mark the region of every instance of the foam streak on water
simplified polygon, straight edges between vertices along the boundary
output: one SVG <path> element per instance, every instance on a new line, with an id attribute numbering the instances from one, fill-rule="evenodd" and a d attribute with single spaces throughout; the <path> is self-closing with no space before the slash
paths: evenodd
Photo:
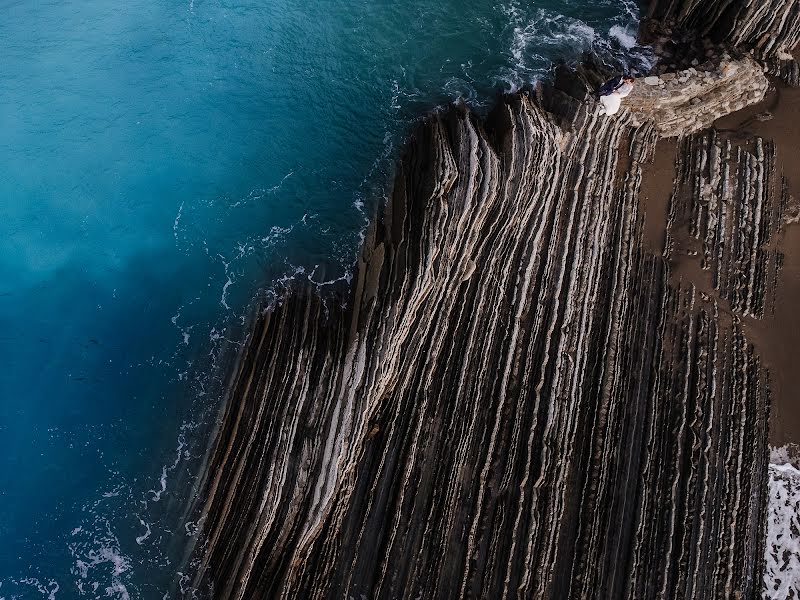
<path id="1" fill-rule="evenodd" d="M 762 597 L 766 600 L 781 600 L 789 598 L 800 598 L 800 449 L 795 444 L 773 449 L 769 469 L 769 493 L 765 555 L 764 588 Z"/>
<path id="2" fill-rule="evenodd" d="M 419 116 L 458 98 L 485 112 L 499 93 L 531 84 L 558 58 L 572 63 L 587 49 L 624 68 L 644 68 L 648 51 L 634 44 L 638 13 L 632 0 L 437 1 L 333 0 L 241 0 L 40 2 L 6 1 L 0 42 L 3 70 L 0 101 L 0 360 L 0 598 L 160 598 L 177 579 L 180 561 L 199 524 L 180 521 L 223 390 L 225 366 L 244 338 L 248 316 L 255 303 L 273 301 L 290 278 L 305 278 L 323 289 L 346 282 L 366 224 L 384 198 L 399 151 Z"/>

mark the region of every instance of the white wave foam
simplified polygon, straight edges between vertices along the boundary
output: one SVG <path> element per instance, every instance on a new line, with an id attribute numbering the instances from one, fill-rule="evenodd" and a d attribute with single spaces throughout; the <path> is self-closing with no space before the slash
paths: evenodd
<path id="1" fill-rule="evenodd" d="M 184 206 L 184 202 L 181 202 L 178 212 L 174 220 L 173 227 L 173 233 L 176 245 L 178 242 L 178 232 L 180 221 L 182 214 Z"/>
<path id="2" fill-rule="evenodd" d="M 37 577 L 26 577 L 18 580 L 13 579 L 9 580 L 11 584 L 20 587 L 22 586 L 34 588 L 36 592 L 50 600 L 56 600 L 56 595 L 60 588 L 60 586 L 57 581 L 51 579 L 47 581 L 47 584 L 43 584 Z M 15 594 L 11 596 L 11 600 L 15 600 L 20 597 Z M 5 596 L 0 596 L 0 600 L 5 600 Z M 0 581 L 0 587 L 2 587 L 2 581 Z"/>
<path id="3" fill-rule="evenodd" d="M 782 600 L 788 598 L 800 598 L 800 473 L 798 461 L 800 450 L 797 446 L 773 448 L 769 470 L 769 498 L 767 510 L 767 519 L 764 569 L 762 598 L 770 600 Z M 788 462 L 794 458 L 795 464 Z"/>
<path id="4" fill-rule="evenodd" d="M 160 485 L 160 489 L 156 490 L 151 489 L 150 492 L 152 495 L 151 501 L 155 502 L 159 502 L 163 493 L 166 491 L 167 483 L 167 467 L 163 465 L 161 475 L 159 481 Z"/>
<path id="5" fill-rule="evenodd" d="M 605 3 L 608 7 L 610 19 L 586 21 L 542 8 L 528 9 L 517 0 L 511 0 L 508 4 L 501 5 L 500 10 L 508 21 L 510 66 L 502 69 L 493 78 L 497 83 L 501 83 L 507 92 L 513 92 L 540 79 L 548 71 L 553 59 L 578 60 L 584 51 L 594 52 L 604 61 L 608 60 L 625 70 L 639 72 L 647 71 L 652 65 L 652 54 L 648 48 L 638 45 L 635 34 L 639 21 L 639 10 L 634 0 L 614 0 Z M 598 31 L 608 31 L 604 35 Z"/>
<path id="6" fill-rule="evenodd" d="M 220 303 L 226 310 L 230 310 L 230 306 L 227 303 L 227 293 L 229 286 L 233 284 L 233 280 L 231 278 L 228 274 L 227 280 L 224 284 L 222 289 L 222 293 Z"/>
<path id="7" fill-rule="evenodd" d="M 136 492 L 129 484 L 117 483 L 91 503 L 83 507 L 81 512 L 84 516 L 82 523 L 72 529 L 67 547 L 74 562 L 70 571 L 76 578 L 74 584 L 79 596 L 95 598 L 101 596 L 122 600 L 141 597 L 142 590 L 137 587 L 135 581 L 146 582 L 146 572 L 150 569 L 162 570 L 172 562 L 161 542 L 174 537 L 173 523 L 163 518 L 163 509 L 150 508 L 162 500 L 168 492 L 170 475 L 177 470 L 183 461 L 192 458 L 188 448 L 187 436 L 199 425 L 193 422 L 184 422 L 181 426 L 173 458 L 162 466 L 157 485 L 145 492 Z M 111 478 L 118 481 L 119 473 L 111 472 Z M 140 572 L 134 578 L 134 569 Z M 135 527 L 131 521 L 139 522 Z"/>
<path id="8" fill-rule="evenodd" d="M 72 533 L 76 540 L 68 544 L 69 551 L 75 560 L 72 572 L 78 578 L 75 583 L 80 596 L 96 597 L 99 589 L 105 590 L 105 596 L 119 600 L 129 600 L 130 596 L 125 580 L 129 575 L 132 565 L 131 559 L 122 553 L 119 540 L 113 531 L 109 521 L 95 512 L 93 526 L 76 528 Z M 90 508 L 94 512 L 99 505 L 99 500 Z M 104 584 L 99 580 L 108 576 L 108 583 Z"/>
<path id="9" fill-rule="evenodd" d="M 185 434 L 187 430 L 194 429 L 196 425 L 192 423 L 182 423 L 178 439 L 178 444 L 175 453 L 175 459 L 171 464 L 162 466 L 162 471 L 159 480 L 159 489 L 153 489 L 149 490 L 152 502 L 159 502 L 163 494 L 167 488 L 168 474 L 176 469 L 182 460 L 189 457 L 185 454 L 186 440 Z"/>
<path id="10" fill-rule="evenodd" d="M 633 49 L 637 45 L 637 41 L 635 35 L 633 35 L 625 28 L 619 25 L 615 25 L 610 28 L 609 33 L 610 36 L 618 40 L 623 47 L 629 50 Z"/>
<path id="11" fill-rule="evenodd" d="M 544 59 L 539 50 L 555 47 L 569 48 L 571 52 L 576 53 L 591 48 L 597 37 L 595 29 L 581 20 L 568 17 L 542 9 L 538 9 L 534 18 L 529 21 L 521 20 L 518 11 L 513 13 L 516 19 L 512 32 L 511 54 L 516 64 L 521 67 L 527 67 L 529 55 L 536 58 L 538 63 Z M 532 48 L 538 52 L 532 53 Z"/>
<path id="12" fill-rule="evenodd" d="M 266 190 L 267 194 L 273 194 L 281 189 L 283 185 L 288 179 L 294 175 L 294 171 L 290 170 L 281 180 L 278 184 Z"/>
<path id="13" fill-rule="evenodd" d="M 638 23 L 639 19 L 639 9 L 635 0 L 621 0 L 620 4 L 622 8 L 625 12 L 629 20 L 633 21 Z"/>

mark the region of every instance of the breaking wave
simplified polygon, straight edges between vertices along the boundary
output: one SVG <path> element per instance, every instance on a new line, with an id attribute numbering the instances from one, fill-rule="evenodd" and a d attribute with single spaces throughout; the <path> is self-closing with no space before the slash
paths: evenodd
<path id="1" fill-rule="evenodd" d="M 509 52 L 512 64 L 499 76 L 508 86 L 506 91 L 512 92 L 526 85 L 530 85 L 547 74 L 554 59 L 574 65 L 586 52 L 592 52 L 605 62 L 621 71 L 640 73 L 648 71 L 655 63 L 651 48 L 639 44 L 636 38 L 639 19 L 639 10 L 635 4 L 626 0 L 611 2 L 605 7 L 613 14 L 612 25 L 608 27 L 608 18 L 588 20 L 546 8 L 525 8 L 517 1 L 502 5 L 500 9 L 508 20 L 511 40 Z"/>

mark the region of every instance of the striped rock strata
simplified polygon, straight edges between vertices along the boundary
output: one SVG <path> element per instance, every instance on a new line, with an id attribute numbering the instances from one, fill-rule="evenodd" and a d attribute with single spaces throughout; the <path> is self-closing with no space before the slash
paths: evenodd
<path id="1" fill-rule="evenodd" d="M 650 123 L 633 128 L 630 115 L 609 120 L 583 108 L 567 132 L 525 94 L 505 99 L 485 125 L 461 108 L 431 119 L 417 132 L 401 165 L 390 202 L 367 236 L 346 302 L 322 298 L 300 285 L 289 289 L 281 304 L 258 315 L 237 367 L 201 483 L 199 514 L 203 532 L 192 557 L 194 588 L 215 598 L 755 598 L 760 592 L 763 565 L 769 388 L 767 374 L 739 326 L 721 316 L 721 304 L 704 300 L 693 286 L 671 281 L 666 261 L 643 250 L 639 189 L 642 162 L 648 160 L 658 135 Z M 748 289 L 762 289 L 765 269 L 749 269 Z"/>
<path id="2" fill-rule="evenodd" d="M 758 59 L 764 62 L 769 71 L 793 85 L 800 85 L 800 68 L 792 53 L 800 44 L 800 0 L 653 0 L 650 5 L 650 17 L 666 25 L 681 30 L 693 31 L 700 35 L 752 53 Z"/>
<path id="3" fill-rule="evenodd" d="M 760 138 L 752 139 L 752 151 L 722 139 L 715 130 L 708 131 L 682 140 L 677 178 L 671 201 L 665 255 L 669 257 L 678 245 L 700 257 L 700 267 L 711 274 L 711 284 L 717 297 L 724 300 L 736 315 L 761 318 L 773 311 L 775 290 L 782 257 L 775 243 L 778 234 L 783 228 L 789 197 L 785 181 L 776 174 L 776 157 L 774 145 Z"/>

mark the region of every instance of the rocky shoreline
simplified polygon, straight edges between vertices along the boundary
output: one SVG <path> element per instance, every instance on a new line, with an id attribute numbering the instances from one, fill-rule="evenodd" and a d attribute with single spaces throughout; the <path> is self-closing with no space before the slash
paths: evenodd
<path id="1" fill-rule="evenodd" d="M 734 15 L 724 2 L 654 2 L 651 16 L 678 41 L 692 37 L 677 30 L 724 33 L 713 42 L 728 48 L 701 61 L 686 54 L 666 58 L 690 64 L 681 72 L 658 71 L 639 83 L 625 110 L 608 119 L 588 99 L 592 72 L 556 78 L 554 86 L 505 98 L 484 123 L 462 106 L 428 119 L 417 131 L 398 170 L 391 201 L 367 233 L 346 303 L 328 302 L 303 285 L 290 288 L 280 305 L 260 315 L 238 361 L 201 482 L 196 516 L 203 532 L 190 560 L 194 588 L 217 598 L 584 598 L 754 598 L 762 596 L 773 373 L 750 338 L 750 330 L 774 313 L 784 256 L 778 243 L 795 211 L 790 182 L 782 176 L 776 145 L 757 136 L 732 141 L 707 126 L 725 113 L 763 101 L 768 87 L 763 68 L 791 79 L 796 70 L 785 57 L 800 34 L 797 2 L 742 3 Z M 668 190 L 646 184 L 654 157 L 669 136 L 679 136 Z M 645 240 L 653 206 L 665 208 L 662 247 Z M 642 195 L 668 193 L 659 206 Z"/>

